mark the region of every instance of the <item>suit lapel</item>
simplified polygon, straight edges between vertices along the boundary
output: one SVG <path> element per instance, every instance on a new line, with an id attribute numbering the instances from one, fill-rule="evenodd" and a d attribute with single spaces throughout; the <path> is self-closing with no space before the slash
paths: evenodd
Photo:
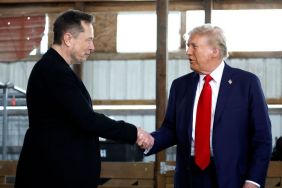
<path id="1" fill-rule="evenodd" d="M 214 125 L 216 125 L 216 123 L 219 119 L 222 113 L 227 100 L 230 95 L 229 94 L 232 88 L 232 80 L 233 82 L 232 75 L 232 68 L 226 64 L 225 65 L 222 77 L 219 91 L 217 101 L 215 113 L 214 118 Z"/>
<path id="2" fill-rule="evenodd" d="M 196 95 L 197 85 L 199 81 L 199 75 L 196 73 L 192 76 L 192 81 L 191 79 L 192 84 L 191 84 L 189 88 L 187 88 L 187 95 L 186 100 L 187 98 L 186 104 L 186 108 L 187 118 L 185 122 L 187 123 L 186 126 L 188 125 L 188 133 L 189 141 L 190 143 L 192 139 L 193 115 L 193 111 L 195 96 Z"/>

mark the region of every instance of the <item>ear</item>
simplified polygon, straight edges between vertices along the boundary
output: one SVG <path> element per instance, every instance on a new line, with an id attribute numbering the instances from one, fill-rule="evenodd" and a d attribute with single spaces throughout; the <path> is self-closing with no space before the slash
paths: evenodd
<path id="1" fill-rule="evenodd" d="M 71 46 L 72 37 L 71 33 L 65 33 L 63 39 L 63 41 L 67 47 Z"/>
<path id="2" fill-rule="evenodd" d="M 211 53 L 213 57 L 219 57 L 220 55 L 220 50 L 217 48 L 212 48 L 212 53 Z"/>

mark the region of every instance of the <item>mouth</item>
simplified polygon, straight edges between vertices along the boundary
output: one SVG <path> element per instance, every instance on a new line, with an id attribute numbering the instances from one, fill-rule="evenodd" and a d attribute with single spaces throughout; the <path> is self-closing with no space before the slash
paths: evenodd
<path id="1" fill-rule="evenodd" d="M 189 58 L 188 57 L 188 60 L 191 64 L 195 61 L 193 59 Z"/>

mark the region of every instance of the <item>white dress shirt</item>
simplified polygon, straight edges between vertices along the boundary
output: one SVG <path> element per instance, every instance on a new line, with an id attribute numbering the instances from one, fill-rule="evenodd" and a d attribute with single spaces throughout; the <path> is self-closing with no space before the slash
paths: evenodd
<path id="1" fill-rule="evenodd" d="M 209 75 L 214 79 L 209 82 L 212 89 L 212 108 L 211 121 L 210 138 L 210 142 L 211 156 L 213 156 L 212 139 L 213 125 L 215 110 L 216 104 L 220 86 L 222 76 L 224 67 L 225 65 L 223 61 L 222 60 L 221 64 Z M 195 130 L 196 118 L 196 114 L 197 110 L 198 102 L 201 92 L 203 88 L 204 82 L 205 84 L 204 77 L 207 75 L 199 75 L 200 77 L 197 87 L 196 94 L 194 102 L 193 115 L 193 123 L 192 136 L 191 151 L 191 155 L 194 156 L 195 152 L 195 142 L 194 144 L 195 138 Z"/>

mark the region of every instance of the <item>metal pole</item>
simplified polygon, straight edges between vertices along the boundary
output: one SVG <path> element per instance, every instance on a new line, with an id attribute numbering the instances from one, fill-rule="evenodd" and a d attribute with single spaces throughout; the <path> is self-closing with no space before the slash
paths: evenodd
<path id="1" fill-rule="evenodd" d="M 7 109 L 8 93 L 8 88 L 6 84 L 3 88 L 3 121 L 2 138 L 2 160 L 7 160 L 7 145 L 6 147 L 7 133 L 8 128 L 7 121 Z"/>
<path id="2" fill-rule="evenodd" d="M 15 86 L 10 82 L 6 82 L 5 84 L 1 82 L 0 83 L 0 89 L 3 89 L 3 120 L 2 137 L 2 160 L 7 160 L 7 144 L 8 126 L 8 113 L 7 109 L 8 103 L 8 90 L 9 88 L 13 88 Z"/>

